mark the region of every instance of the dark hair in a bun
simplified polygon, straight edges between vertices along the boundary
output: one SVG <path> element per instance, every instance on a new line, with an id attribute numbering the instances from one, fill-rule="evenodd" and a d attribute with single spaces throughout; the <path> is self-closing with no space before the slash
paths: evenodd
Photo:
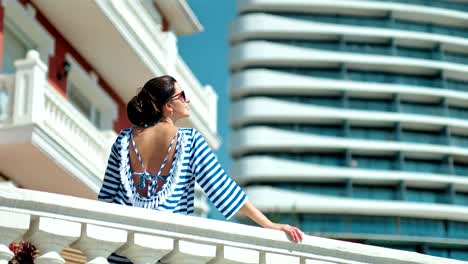
<path id="1" fill-rule="evenodd" d="M 139 91 L 137 95 L 132 98 L 127 105 L 127 115 L 130 122 L 134 125 L 141 127 L 146 127 L 151 126 L 159 122 L 162 117 L 163 106 L 169 101 L 175 92 L 175 86 L 176 80 L 172 77 L 168 75 L 157 77 L 149 80 L 145 84 Z"/>

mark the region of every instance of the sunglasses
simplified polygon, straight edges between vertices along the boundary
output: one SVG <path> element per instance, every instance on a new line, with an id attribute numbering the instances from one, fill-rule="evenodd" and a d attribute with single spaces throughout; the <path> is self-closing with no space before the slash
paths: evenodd
<path id="1" fill-rule="evenodd" d="M 182 102 L 184 103 L 188 103 L 189 101 L 186 97 L 185 93 L 186 92 L 182 91 L 181 92 L 176 94 L 171 97 L 171 99 L 178 99 Z"/>

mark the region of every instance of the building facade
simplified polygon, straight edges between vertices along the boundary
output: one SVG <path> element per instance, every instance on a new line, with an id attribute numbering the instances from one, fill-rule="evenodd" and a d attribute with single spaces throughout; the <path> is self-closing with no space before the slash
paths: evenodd
<path id="1" fill-rule="evenodd" d="M 217 95 L 211 86 L 201 84 L 177 52 L 177 36 L 200 32 L 203 28 L 185 1 L 109 1 L 2 0 L 0 7 L 0 50 L 2 65 L 0 79 L 0 180 L 6 185 L 85 198 L 96 199 L 103 178 L 110 147 L 120 130 L 130 125 L 126 115 L 126 103 L 136 94 L 136 90 L 152 77 L 169 74 L 175 77 L 191 99 L 191 117 L 178 125 L 198 128 L 214 150 L 221 144 L 216 127 Z M 200 191 L 197 197 L 196 214 L 206 215 L 208 208 Z"/>
<path id="2" fill-rule="evenodd" d="M 468 209 L 468 7 L 467 1 L 417 0 L 374 1 L 334 0 L 326 1 L 304 0 L 238 0 L 238 16 L 231 28 L 230 81 L 233 172 L 259 208 L 275 220 L 296 225 L 309 234 L 463 260 L 468 260 L 468 220 L 459 214 Z"/>

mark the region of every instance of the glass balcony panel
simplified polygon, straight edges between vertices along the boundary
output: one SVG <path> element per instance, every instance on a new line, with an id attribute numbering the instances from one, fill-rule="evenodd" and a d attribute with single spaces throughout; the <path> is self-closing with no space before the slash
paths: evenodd
<path id="1" fill-rule="evenodd" d="M 461 91 L 466 92 L 468 92 L 468 83 L 466 82 L 450 80 L 448 80 L 444 83 L 446 83 L 446 88 L 449 89 Z"/>
<path id="2" fill-rule="evenodd" d="M 440 132 L 426 131 L 407 130 L 403 130 L 400 137 L 400 141 L 416 143 L 433 144 L 445 144 L 446 142 L 447 137 L 441 133 Z"/>
<path id="3" fill-rule="evenodd" d="M 303 219 L 302 228 L 304 232 L 319 233 L 344 233 L 348 232 L 346 223 L 342 216 L 334 215 L 324 215 L 326 214 L 318 215 L 310 214 L 306 214 L 301 218 Z"/>
<path id="4" fill-rule="evenodd" d="M 466 118 L 468 115 L 468 108 L 456 107 L 450 106 L 448 111 L 449 117 L 453 118 L 466 119 Z"/>
<path id="5" fill-rule="evenodd" d="M 431 203 L 442 203 L 446 201 L 446 192 L 442 190 L 423 189 L 419 188 L 414 188 L 408 187 L 406 190 L 406 200 L 414 202 Z"/>
<path id="6" fill-rule="evenodd" d="M 468 176 L 468 164 L 458 162 L 454 162 L 454 166 L 455 174 L 457 175 L 464 176 Z"/>
<path id="7" fill-rule="evenodd" d="M 423 160 L 406 158 L 404 164 L 404 170 L 407 171 L 421 172 L 436 173 L 440 173 L 444 172 L 443 167 L 442 161 L 438 160 Z"/>
<path id="8" fill-rule="evenodd" d="M 397 164 L 394 157 L 389 157 L 367 156 L 353 155 L 352 160 L 352 167 L 360 168 L 364 169 L 383 170 L 394 170 L 397 166 Z"/>
<path id="9" fill-rule="evenodd" d="M 444 224 L 444 220 L 419 219 L 413 218 L 400 218 L 400 226 L 399 230 L 401 235 L 418 236 L 442 237 L 446 237 L 446 234 Z"/>
<path id="10" fill-rule="evenodd" d="M 468 136 L 458 135 L 451 135 L 451 144 L 455 146 L 460 147 L 468 148 Z"/>
<path id="11" fill-rule="evenodd" d="M 440 257 L 444 257 L 447 258 L 449 254 L 447 249 L 445 248 L 435 248 L 429 247 L 426 252 L 427 254 Z"/>
<path id="12" fill-rule="evenodd" d="M 468 223 L 464 222 L 450 221 L 448 223 L 448 237 L 455 238 L 468 239 Z"/>
<path id="13" fill-rule="evenodd" d="M 372 186 L 356 185 L 358 186 L 353 186 L 353 198 L 359 198 L 377 200 L 396 200 L 396 189 L 395 187 L 387 186 Z"/>
<path id="14" fill-rule="evenodd" d="M 444 114 L 443 107 L 439 104 L 428 104 L 412 102 L 401 102 L 400 105 L 401 112 L 410 113 L 429 115 L 434 115 L 443 116 Z"/>
<path id="15" fill-rule="evenodd" d="M 377 16 L 373 17 L 363 16 L 358 16 L 335 14 L 329 14 L 312 13 L 304 14 L 281 12 L 269 12 L 272 14 L 288 18 L 301 20 L 335 24 L 352 25 L 366 27 L 373 27 L 395 29 L 399 29 L 405 31 L 412 31 L 430 33 L 435 33 L 463 37 L 468 37 L 468 29 L 461 27 L 445 25 L 441 25 L 421 22 L 411 21 L 398 18 L 392 18 L 388 16 Z M 463 8 L 466 9 L 465 5 Z"/>
<path id="16" fill-rule="evenodd" d="M 398 232 L 396 223 L 395 218 L 388 217 L 370 216 L 349 216 L 345 219 L 347 219 L 349 225 L 352 233 L 371 234 L 394 234 Z"/>
<path id="17" fill-rule="evenodd" d="M 468 260 L 468 251 L 464 249 L 457 249 L 455 248 L 450 250 L 450 256 L 448 257 L 461 260 Z"/>
<path id="18" fill-rule="evenodd" d="M 387 128 L 380 128 L 358 127 L 351 127 L 349 131 L 349 137 L 352 138 L 357 138 L 375 140 L 395 140 L 395 133 L 393 129 Z"/>
<path id="19" fill-rule="evenodd" d="M 463 205 L 468 206 L 468 193 L 457 192 L 455 195 L 455 204 Z"/>

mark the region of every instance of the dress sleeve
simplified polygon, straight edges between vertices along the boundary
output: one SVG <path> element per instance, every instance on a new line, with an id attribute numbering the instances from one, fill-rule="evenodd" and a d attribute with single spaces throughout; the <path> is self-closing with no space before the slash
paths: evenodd
<path id="1" fill-rule="evenodd" d="M 205 140 L 197 130 L 193 129 L 192 155 L 191 158 L 191 167 L 197 181 L 210 200 L 221 214 L 227 219 L 231 218 L 243 205 L 247 199 L 245 192 L 237 184 L 237 183 L 228 176 L 223 169 L 217 158 L 210 148 Z"/>
<path id="2" fill-rule="evenodd" d="M 108 202 L 112 202 L 116 194 L 121 182 L 120 179 L 120 160 L 121 162 L 119 142 L 120 134 L 115 142 L 112 146 L 111 151 L 109 156 L 102 186 L 98 195 L 98 200 Z"/>

